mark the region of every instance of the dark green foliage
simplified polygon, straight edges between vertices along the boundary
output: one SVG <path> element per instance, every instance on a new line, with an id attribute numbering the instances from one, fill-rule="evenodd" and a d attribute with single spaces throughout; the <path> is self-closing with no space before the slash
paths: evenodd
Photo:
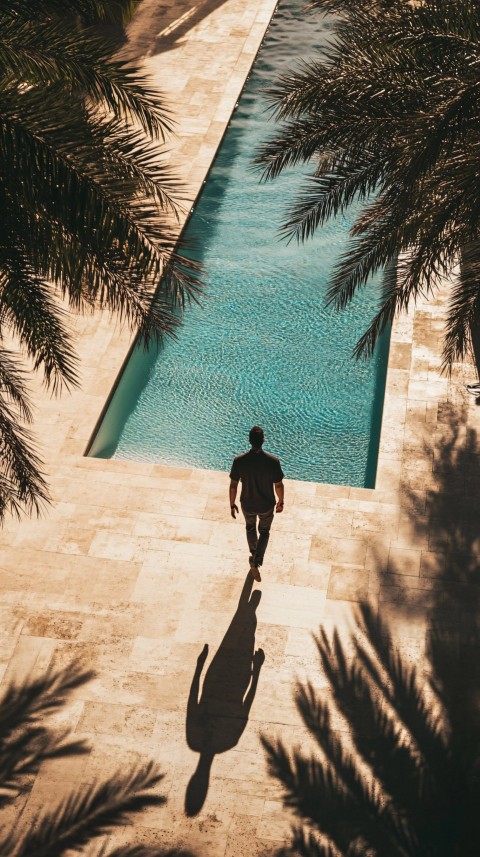
<path id="1" fill-rule="evenodd" d="M 81 853 L 89 846 L 88 854 L 104 857 L 189 857 L 187 853 L 175 849 L 167 851 L 157 847 L 127 845 L 115 848 L 95 847 L 97 838 L 130 821 L 132 813 L 137 813 L 150 806 L 161 806 L 166 799 L 157 793 L 162 776 L 154 763 L 140 764 L 119 770 L 112 776 L 97 783 L 72 788 L 58 805 L 47 805 L 38 813 L 29 829 L 20 825 L 9 830 L 3 825 L 0 835 L 0 857 L 59 857 L 67 853 Z M 45 760 L 90 752 L 87 743 L 66 730 L 55 729 L 48 719 L 64 706 L 70 695 L 93 676 L 79 664 L 73 662 L 68 668 L 46 673 L 43 677 L 8 686 L 0 702 L 0 826 L 2 822 L 1 810 L 11 804 L 29 785 Z"/>
<path id="2" fill-rule="evenodd" d="M 77 360 L 68 325 L 67 308 L 83 312 L 105 307 L 143 335 L 145 342 L 175 330 L 184 301 L 198 293 L 196 265 L 177 253 L 176 241 L 181 185 L 161 156 L 162 143 L 173 124 L 162 97 L 136 65 L 112 58 L 110 43 L 91 26 L 98 23 L 117 24 L 127 20 L 136 4 L 127 0 L 46 0 L 40 4 L 33 0 L 0 0 L 0 347 L 12 338 L 44 375 L 45 383 L 54 392 L 77 383 Z M 31 440 L 20 423 L 29 419 L 24 378 L 6 347 L 1 349 L 0 395 L 0 519 L 7 509 L 19 514 L 22 508 L 39 510 L 48 493 Z"/>
<path id="3" fill-rule="evenodd" d="M 273 178 L 289 165 L 312 162 L 314 170 L 290 212 L 284 230 L 286 236 L 305 240 L 332 215 L 343 212 L 355 198 L 361 205 L 347 249 L 332 276 L 328 300 L 341 310 L 375 271 L 386 269 L 381 309 L 355 348 L 357 356 L 370 354 L 383 328 L 419 294 L 433 294 L 442 278 L 462 262 L 452 293 L 443 351 L 444 367 L 464 357 L 470 345 L 470 327 L 480 320 L 478 277 L 480 272 L 480 174 L 478 168 L 478 135 L 480 124 L 480 5 L 472 0 L 424 0 L 420 3 L 390 0 L 313 0 L 310 8 L 335 13 L 332 42 L 321 57 L 282 77 L 270 97 L 277 117 L 284 123 L 275 137 L 264 145 L 259 157 L 267 178 Z"/>
<path id="4" fill-rule="evenodd" d="M 4 7 L 15 13 L 26 17 L 42 19 L 47 15 L 70 20 L 76 16 L 80 17 L 84 23 L 91 26 L 104 23 L 123 24 L 127 23 L 141 0 L 50 0 L 46 3 L 40 3 L 35 0 L 1 0 L 0 9 Z"/>
<path id="5" fill-rule="evenodd" d="M 319 695 L 311 685 L 297 687 L 297 704 L 304 723 L 322 752 L 309 755 L 297 748 L 291 754 L 282 743 L 263 738 L 271 774 L 280 780 L 285 790 L 284 802 L 300 818 L 286 853 L 317 857 L 361 855 L 365 857 L 469 857 L 478 854 L 480 827 L 478 809 L 480 798 L 480 669 L 478 663 L 479 633 L 461 636 L 445 632 L 431 632 L 429 639 L 430 672 L 427 693 L 418 670 L 400 657 L 386 627 L 368 605 L 362 605 L 358 615 L 359 632 L 345 645 L 336 633 L 331 641 L 322 631 L 317 640 L 321 663 L 331 692 Z M 340 715 L 346 726 L 338 729 Z"/>

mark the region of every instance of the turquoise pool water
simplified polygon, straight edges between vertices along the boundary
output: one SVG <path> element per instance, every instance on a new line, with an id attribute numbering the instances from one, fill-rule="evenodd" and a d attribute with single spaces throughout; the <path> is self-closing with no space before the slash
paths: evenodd
<path id="1" fill-rule="evenodd" d="M 348 219 L 331 222 L 303 247 L 278 241 L 278 230 L 287 204 L 298 192 L 303 170 L 292 170 L 273 183 L 261 184 L 252 166 L 255 150 L 275 129 L 266 109 L 264 92 L 281 72 L 328 40 L 329 23 L 301 13 L 305 0 L 289 0 L 279 6 L 203 190 L 185 230 L 205 268 L 207 289 L 202 305 L 188 307 L 178 339 L 148 353 L 138 346 L 132 353 L 90 449 L 90 455 L 228 470 L 232 457 L 248 447 L 248 429 L 256 422 L 265 429 L 265 449 L 280 456 L 287 478 L 369 487 L 374 486 L 389 340 L 385 338 L 372 360 L 358 363 L 351 356 L 353 346 L 377 307 L 378 288 L 364 289 L 346 311 L 338 314 L 324 307 L 327 279 L 347 239 Z"/>

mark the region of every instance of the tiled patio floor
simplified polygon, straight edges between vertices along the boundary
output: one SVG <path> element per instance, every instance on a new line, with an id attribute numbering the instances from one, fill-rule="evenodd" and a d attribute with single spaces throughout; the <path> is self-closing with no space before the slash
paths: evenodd
<path id="1" fill-rule="evenodd" d="M 311 632 L 320 626 L 349 625 L 352 605 L 369 595 L 393 621 L 404 653 L 422 666 L 426 623 L 433 615 L 461 625 L 476 615 L 480 592 L 478 581 L 480 480 L 477 435 L 480 410 L 464 393 L 463 382 L 473 376 L 471 367 L 456 367 L 450 381 L 438 373 L 443 301 L 441 296 L 395 324 L 392 339 L 377 488 L 368 490 L 287 481 L 285 512 L 274 521 L 258 606 L 245 613 L 244 632 L 226 667 L 234 673 L 250 645 L 266 652 L 248 722 L 236 745 L 215 757 L 205 806 L 195 818 L 185 817 L 185 791 L 199 757 L 186 743 L 186 709 L 197 658 L 206 642 L 209 646 L 208 669 L 236 612 L 247 570 L 243 525 L 229 518 L 226 474 L 84 458 L 82 453 L 129 346 L 129 336 L 104 315 L 77 320 L 78 342 L 82 358 L 82 389 L 59 400 L 48 399 L 38 386 L 36 427 L 48 468 L 55 505 L 41 521 L 8 521 L 0 536 L 2 659 L 3 681 L 81 656 L 98 671 L 98 678 L 79 694 L 66 715 L 70 724 L 92 740 L 92 752 L 74 764 L 57 761 L 41 771 L 28 798 L 14 808 L 26 825 L 40 805 L 62 793 L 68 781 L 88 781 L 138 756 L 159 759 L 165 773 L 166 807 L 145 813 L 132 834 L 140 841 L 188 844 L 201 857 L 254 857 L 283 841 L 288 825 L 277 786 L 268 778 L 257 734 L 280 734 L 293 743 L 305 738 L 292 698 L 295 678 L 320 676 Z M 147 65 L 173 101 L 180 122 L 173 157 L 183 163 L 193 199 L 204 177 L 274 8 L 273 0 L 228 0 L 195 6 L 145 2 L 131 30 L 131 49 L 146 56 Z"/>

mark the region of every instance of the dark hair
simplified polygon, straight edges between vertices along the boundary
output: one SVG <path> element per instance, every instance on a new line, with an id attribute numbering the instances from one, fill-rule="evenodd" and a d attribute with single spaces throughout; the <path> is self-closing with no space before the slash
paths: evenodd
<path id="1" fill-rule="evenodd" d="M 264 434 L 263 429 L 255 425 L 250 429 L 249 436 L 249 440 L 252 446 L 256 448 L 261 448 L 264 441 Z"/>

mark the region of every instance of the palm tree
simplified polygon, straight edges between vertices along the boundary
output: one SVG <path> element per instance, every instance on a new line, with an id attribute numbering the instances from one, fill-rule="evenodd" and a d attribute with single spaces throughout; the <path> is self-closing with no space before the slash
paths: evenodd
<path id="1" fill-rule="evenodd" d="M 132 17 L 142 0 L 80 0 L 75 4 L 76 18 L 81 27 L 95 27 L 97 33 L 100 33 L 107 37 L 111 44 L 112 54 L 121 47 L 125 37 L 125 27 Z M 55 14 L 60 18 L 71 18 L 73 10 L 69 2 L 66 7 L 57 0 Z M 28 0 L 31 4 L 32 0 Z"/>
<path id="2" fill-rule="evenodd" d="M 425 681 L 419 670 L 399 656 L 386 626 L 366 604 L 359 611 L 359 635 L 353 635 L 347 648 L 336 633 L 331 642 L 322 631 L 316 643 L 332 695 L 320 696 L 311 684 L 298 687 L 297 702 L 302 719 L 322 752 L 309 755 L 296 748 L 292 755 L 281 742 L 263 738 L 271 773 L 284 785 L 284 802 L 299 818 L 286 853 L 308 857 L 435 857 L 476 856 L 480 839 L 480 777 L 480 671 L 478 655 L 479 633 L 462 637 L 438 631 L 430 635 L 430 674 Z M 340 716 L 348 729 L 335 732 L 331 722 Z"/>
<path id="3" fill-rule="evenodd" d="M 0 856 L 5 857 L 59 857 L 67 853 L 79 853 L 118 826 L 127 823 L 130 815 L 150 806 L 161 806 L 166 800 L 157 792 L 162 776 L 154 763 L 145 763 L 120 770 L 108 779 L 72 791 L 56 806 L 49 806 L 41 810 L 28 830 L 19 823 L 8 831 L 3 825 L 0 834 Z M 85 741 L 53 727 L 48 720 L 63 707 L 69 696 L 93 676 L 77 662 L 65 669 L 51 670 L 38 679 L 31 678 L 19 685 L 11 684 L 7 687 L 0 702 L 0 824 L 2 811 L 28 788 L 28 782 L 46 760 L 86 753 L 89 749 Z M 98 849 L 88 852 L 108 857 L 187 857 L 186 853 L 174 849 L 167 852 L 157 847 L 127 845 L 123 847 Z"/>
<path id="4" fill-rule="evenodd" d="M 311 0 L 311 8 L 334 14 L 332 38 L 319 57 L 281 78 L 270 96 L 276 117 L 284 122 L 277 134 L 261 148 L 258 159 L 267 178 L 273 178 L 290 165 L 312 162 L 313 171 L 288 214 L 284 234 L 303 241 L 331 217 L 343 212 L 356 200 L 359 206 L 346 250 L 335 267 L 327 298 L 338 309 L 344 308 L 375 271 L 384 270 L 380 309 L 355 347 L 356 357 L 369 355 L 383 329 L 420 294 L 433 294 L 441 278 L 450 275 L 461 260 L 460 270 L 452 285 L 443 351 L 443 368 L 464 357 L 470 346 L 470 328 L 480 320 L 480 292 L 477 279 L 480 271 L 480 185 L 477 165 L 480 112 L 480 6 L 473 0 Z"/>
<path id="5" fill-rule="evenodd" d="M 93 26 L 104 23 L 110 23 L 124 25 L 129 21 L 141 0 L 80 0 L 76 2 L 57 0 L 49 0 L 47 15 L 71 20 L 73 16 L 78 15 L 84 24 L 88 26 Z M 30 16 L 43 18 L 46 10 L 33 0 L 25 0 L 23 7 L 27 7 Z"/>
<path id="6" fill-rule="evenodd" d="M 136 4 L 127 0 L 10 0 L 0 3 L 0 369 L 0 518 L 8 511 L 38 510 L 49 495 L 31 436 L 23 424 L 32 420 L 25 375 L 15 344 L 25 353 L 53 392 L 78 384 L 77 360 L 68 326 L 67 310 L 84 312 L 106 307 L 139 332 L 145 343 L 175 330 L 184 301 L 198 293 L 197 267 L 176 250 L 181 185 L 161 156 L 163 142 L 173 123 L 163 98 L 134 63 L 112 58 L 110 43 L 91 26 L 78 26 L 78 13 L 86 25 L 103 20 L 120 22 Z"/>
<path id="7" fill-rule="evenodd" d="M 83 0 L 77 4 L 77 8 L 87 23 L 92 25 L 103 22 L 124 25 L 130 20 L 141 0 Z"/>

